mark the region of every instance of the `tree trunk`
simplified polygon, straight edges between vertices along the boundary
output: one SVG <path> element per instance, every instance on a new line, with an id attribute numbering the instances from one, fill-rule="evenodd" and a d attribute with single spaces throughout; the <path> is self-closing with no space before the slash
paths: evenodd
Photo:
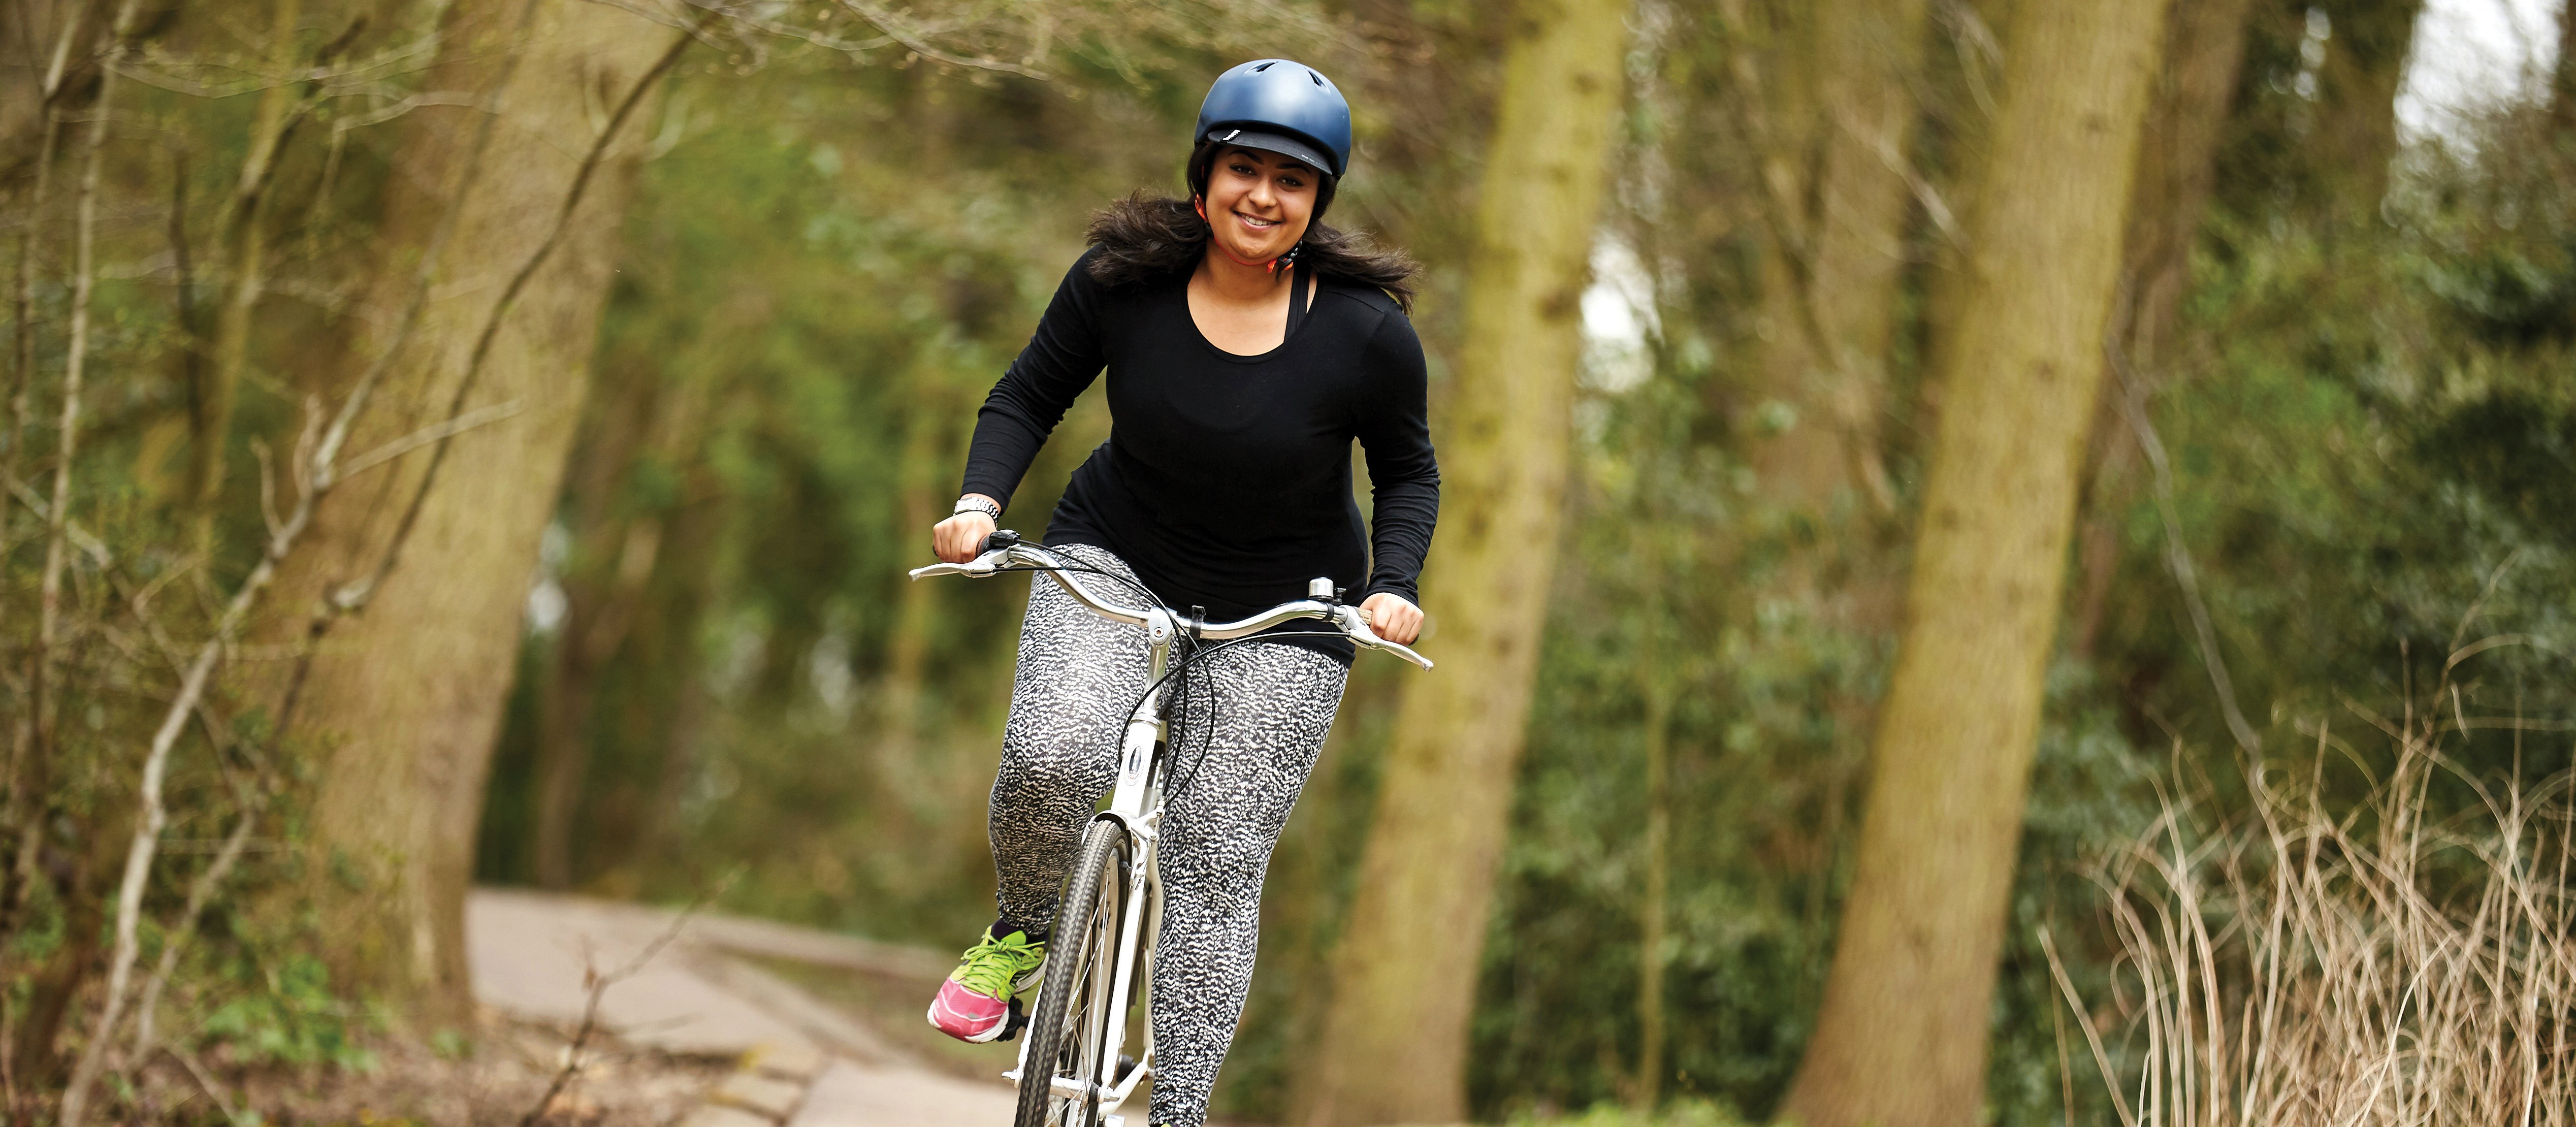
<path id="1" fill-rule="evenodd" d="M 34 758 L 36 723 L 33 695 L 22 688 L 17 692 L 22 705 L 7 723 L 9 743 L 5 799 L 0 799 L 0 940 L 14 936 L 24 899 L 33 893 L 32 847 L 39 839 L 48 785 Z M 44 205 L 60 121 L 49 115 L 28 204 L 21 210 L 25 225 L 20 232 L 13 302 L 14 356 L 7 453 L 0 467 L 10 480 L 18 480 L 31 428 L 35 320 L 33 309 L 35 230 L 46 221 Z M 5 529 L 10 497 L 0 494 L 0 529 Z"/>
<path id="2" fill-rule="evenodd" d="M 2141 137 L 2123 249 L 2121 284 L 2109 325 L 2109 344 L 2142 379 L 2156 379 L 2189 282 L 2191 256 L 2214 184 L 2218 151 L 2243 60 L 2252 0 L 2174 0 L 2167 23 L 2167 64 L 2157 85 Z M 2079 550 L 2079 590 L 2069 648 L 2082 657 L 2092 653 L 2118 564 L 2118 532 L 2127 475 L 2136 463 L 2138 447 L 2114 400 L 2105 397 L 2093 423 L 2093 470 Z M 2114 379 L 2110 395 L 2123 393 Z"/>
<path id="3" fill-rule="evenodd" d="M 2394 99 L 2401 83 L 2424 0 L 2327 0 L 2314 6 L 2327 15 L 2331 29 L 2318 75 L 2319 126 L 2309 149 L 2330 186 L 2328 202 L 2337 215 L 2350 221 L 2375 221 L 2397 147 Z"/>
<path id="4" fill-rule="evenodd" d="M 666 722 L 674 702 L 653 688 L 686 677 L 716 536 L 704 496 L 713 493 L 700 448 L 709 414 L 708 390 L 694 381 L 659 387 L 629 378 L 609 385 L 576 452 L 563 507 L 573 544 L 561 580 L 567 607 L 539 707 L 530 850 L 539 885 L 550 888 L 588 886 L 632 861 L 648 829 L 635 823 L 654 814 L 652 799 L 673 734 Z M 649 466 L 678 472 L 681 487 L 664 497 L 637 486 Z"/>
<path id="5" fill-rule="evenodd" d="M 584 164 L 604 126 L 615 129 L 678 48 L 675 34 L 615 8 L 563 0 L 461 0 L 444 15 L 443 55 L 429 75 L 429 89 L 486 92 L 497 126 L 477 165 L 478 106 L 423 106 L 408 118 L 387 188 L 380 240 L 388 264 L 360 326 L 400 325 L 418 265 L 457 197 L 463 201 L 435 265 L 436 285 L 408 345 L 396 355 L 350 449 L 362 453 L 480 409 L 486 422 L 398 459 L 337 491 L 316 520 L 314 551 L 297 556 L 281 580 L 288 607 L 313 608 L 320 640 L 294 689 L 296 735 L 329 747 L 314 805 L 307 895 L 318 912 L 338 987 L 381 996 L 427 1025 L 460 1021 L 469 1013 L 461 912 L 488 761 L 513 667 L 524 600 L 579 414 L 633 160 L 612 147 L 585 181 Z M 356 608 L 335 626 L 333 605 Z"/>
<path id="6" fill-rule="evenodd" d="M 578 447 L 562 507 L 571 546 L 558 582 L 565 595 L 565 608 L 540 696 L 530 822 L 530 854 L 539 887 L 568 890 L 576 883 L 573 842 L 593 740 L 593 710 L 600 678 L 624 641 L 663 543 L 660 513 L 630 513 L 619 502 L 629 474 L 650 448 L 660 390 L 647 381 L 629 378 L 609 387 L 591 412 L 592 424 Z"/>
<path id="7" fill-rule="evenodd" d="M 1887 400 L 1887 362 L 1895 324 L 1909 197 L 1906 174 L 1927 8 L 1925 0 L 1823 0 L 1815 5 L 1780 8 L 1774 36 L 1783 41 L 1775 65 L 1761 68 L 1764 89 L 1743 92 L 1766 100 L 1762 168 L 1772 235 L 1763 259 L 1765 339 L 1754 398 L 1790 408 L 1748 441 L 1746 451 L 1765 499 L 1800 520 L 1831 520 L 1838 505 L 1883 513 L 1894 504 L 1879 441 Z"/>
<path id="8" fill-rule="evenodd" d="M 2558 86 L 2553 101 L 2558 107 L 2558 113 L 2569 113 L 2576 110 L 2576 8 L 2567 8 L 2558 13 Z"/>
<path id="9" fill-rule="evenodd" d="M 22 1101 L 32 1093 L 55 1091 L 65 1079 L 65 1056 L 57 1051 L 65 1025 L 101 955 L 106 923 L 106 896 L 94 874 L 117 864 L 126 834 L 102 826 L 82 855 L 60 859 L 62 871 L 54 875 L 56 896 L 64 922 L 64 939 L 30 980 L 27 996 L 15 1017 L 9 1065 Z M 0 1106 L 0 1114 L 14 1114 L 18 1109 Z M 28 1123 L 32 1117 L 10 1121 Z"/>
<path id="10" fill-rule="evenodd" d="M 90 342 L 89 330 L 96 275 L 96 221 L 104 142 L 111 119 L 114 67 L 129 51 L 136 4 L 123 0 L 110 31 L 104 70 L 82 148 L 82 170 L 75 197 L 74 260 L 61 398 L 51 472 L 50 500 L 45 511 L 45 546 L 39 588 L 38 624 L 27 660 L 26 721 L 30 740 L 22 754 L 13 748 L 15 786 L 11 813 L 22 816 L 10 887 L 12 896 L 23 897 L 30 891 L 52 791 L 51 772 L 59 748 L 57 724 L 60 718 L 56 670 L 63 657 L 63 584 L 68 557 L 73 482 L 78 459 Z M 13 934 L 19 902 L 0 902 L 0 935 Z"/>
<path id="11" fill-rule="evenodd" d="M 1757 135 L 1769 236 L 1762 247 L 1760 349 L 1739 399 L 1748 416 L 1731 429 L 1758 485 L 1721 539 L 1719 572 L 1743 577 L 1724 596 L 1733 624 L 1789 639 L 1774 657 L 1800 663 L 1832 751 L 1814 764 L 1825 810 L 1817 826 L 1819 868 L 1831 867 L 1853 783 L 1864 761 L 1884 638 L 1893 632 L 1902 586 L 1897 495 L 1885 467 L 1887 424 L 1891 414 L 1889 357 L 1899 329 L 1912 195 L 1908 182 L 1929 6 L 1921 0 L 1827 0 L 1812 6 L 1767 4 L 1774 47 L 1761 64 L 1739 65 L 1740 97 L 1764 108 Z M 1787 631 L 1757 623 L 1757 615 L 1793 607 L 1797 623 Z M 1742 567 L 1745 559 L 1768 559 L 1767 567 Z"/>
<path id="12" fill-rule="evenodd" d="M 2143 367 L 2159 363 L 2187 287 L 2191 254 L 2214 182 L 2217 154 L 2243 59 L 2252 0 L 2174 0 L 2166 22 L 2166 59 L 2141 136 L 2123 245 L 2122 284 L 2110 326 L 2128 358 Z"/>
<path id="13" fill-rule="evenodd" d="M 945 584 L 906 581 L 897 589 L 894 615 L 884 643 L 883 672 L 869 710 L 876 734 L 869 762 L 875 811 L 887 820 L 884 840 L 908 840 L 929 847 L 917 823 L 939 805 L 952 772 L 923 763 L 922 728 L 929 648 Z M 908 364 L 906 406 L 896 478 L 895 543 L 920 553 L 930 527 L 947 516 L 956 496 L 953 411 L 952 337 L 942 332 L 918 343 Z M 926 180 L 952 172 L 954 138 L 963 132 L 965 104 L 953 97 L 936 96 L 945 76 L 920 68 L 911 72 L 904 111 L 923 124 L 922 145 L 908 162 Z M 939 882 L 949 876 L 945 857 L 926 863 L 918 856 L 879 869 L 901 896 L 913 893 L 905 877 Z M 987 850 L 981 809 L 972 822 L 971 848 L 979 855 Z M 951 324 L 964 323 L 956 294 L 945 302 Z M 990 777 L 983 755 L 975 755 L 968 778 Z M 941 834 L 935 846 L 944 855 L 952 835 Z"/>
<path id="14" fill-rule="evenodd" d="M 919 746 L 930 634 L 937 626 L 938 584 L 912 582 L 901 586 L 885 652 L 885 670 L 875 704 L 878 732 L 872 759 L 876 806 L 890 840 L 922 840 L 917 822 L 938 799 L 932 781 L 947 774 L 926 769 Z M 918 544 L 924 532 L 946 515 L 942 503 L 956 486 L 947 469 L 958 460 L 950 456 L 946 380 L 934 343 L 914 360 L 910 379 L 914 389 L 904 426 L 897 509 L 897 543 Z M 914 863 L 889 867 L 887 875 L 898 878 L 907 872 L 945 876 L 945 865 Z"/>
<path id="15" fill-rule="evenodd" d="M 1653 642 L 1667 611 L 1660 597 L 1662 578 L 1659 570 L 1649 578 L 1655 592 L 1641 609 L 1647 614 L 1635 658 L 1638 687 L 1644 698 L 1642 724 L 1646 811 L 1636 1014 L 1640 1041 L 1632 1105 L 1650 1113 L 1659 1103 L 1664 1076 L 1667 1034 L 1666 979 L 1671 861 L 1670 729 L 1675 680 L 1661 647 Z M 1642 554 L 1647 562 L 1655 559 L 1648 547 Z"/>
<path id="16" fill-rule="evenodd" d="M 56 100 L 65 94 L 85 103 L 84 90 L 95 83 L 98 42 L 113 8 L 103 0 L 18 0 L 0 9 L 0 181 L 14 185 L 32 177 L 32 167 L 43 162 L 45 134 L 55 128 L 47 110 L 76 119 L 81 106 Z"/>
<path id="17" fill-rule="evenodd" d="M 1522 0 L 1514 16 L 1468 270 L 1462 338 L 1442 441 L 1449 511 L 1428 580 L 1429 608 L 1440 620 L 1441 668 L 1409 687 L 1393 734 L 1349 924 L 1340 941 L 1314 1082 L 1299 1121 L 1316 1127 L 1457 1121 L 1466 1117 L 1464 1067 L 1473 995 L 1559 539 L 1579 341 L 1579 309 L 1623 82 L 1627 3 Z"/>
<path id="18" fill-rule="evenodd" d="M 611 708 L 592 713 L 622 756 L 589 776 L 583 789 L 582 845 L 577 871 L 585 884 L 611 895 L 631 895 L 642 886 L 642 866 L 670 859 L 684 825 L 681 807 L 705 696 L 700 634 L 724 540 L 731 530 L 730 512 L 712 468 L 694 454 L 683 465 L 677 502 L 659 514 L 663 545 L 633 624 L 605 678 L 615 693 Z M 702 401 L 696 418 L 706 418 Z"/>
<path id="19" fill-rule="evenodd" d="M 219 229 L 220 240 L 213 263 L 223 293 L 210 341 L 191 341 L 185 366 L 199 378 L 191 389 L 191 452 L 186 499 L 193 509 L 194 549 L 211 554 L 225 473 L 226 449 L 253 322 L 253 313 L 264 291 L 268 229 L 274 170 L 284 141 L 291 128 L 290 105 L 303 96 L 291 85 L 279 80 L 262 91 L 253 122 L 249 148 Z M 301 17 L 301 0 L 273 0 L 268 62 L 272 74 L 282 75 L 294 68 L 296 35 Z"/>
<path id="20" fill-rule="evenodd" d="M 2576 4 L 2562 8 L 2560 35 L 2551 102 L 2554 116 L 2561 133 L 2576 129 Z"/>
<path id="21" fill-rule="evenodd" d="M 1990 1004 L 2049 653 L 2057 618 L 2081 458 L 2101 371 L 2099 347 L 2119 268 L 2123 216 L 2164 13 L 2161 0 L 2017 4 L 2008 38 L 2004 98 L 1970 222 L 1957 321 L 1934 355 L 1944 394 L 1894 679 L 1880 713 L 1857 865 L 1819 1024 L 1783 1110 L 1809 1127 L 1956 1127 L 1976 1122 L 1984 1095 Z"/>

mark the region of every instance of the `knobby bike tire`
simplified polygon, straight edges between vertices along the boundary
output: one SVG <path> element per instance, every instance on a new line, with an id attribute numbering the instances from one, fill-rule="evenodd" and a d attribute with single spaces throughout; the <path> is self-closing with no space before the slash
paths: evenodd
<path id="1" fill-rule="evenodd" d="M 1024 1035 L 1030 1038 L 1020 1080 L 1016 1127 L 1088 1127 L 1096 1109 L 1083 1110 L 1050 1124 L 1051 1080 L 1062 1072 L 1059 1059 L 1068 1035 L 1079 1045 L 1081 1029 L 1068 1028 L 1067 1011 L 1079 1003 L 1074 991 L 1086 987 L 1089 972 L 1114 973 L 1114 946 L 1129 889 L 1127 885 L 1128 835 L 1114 822 L 1095 822 L 1088 828 L 1062 898 L 1052 936 L 1063 946 L 1060 957 L 1049 958 L 1036 1008 Z M 1097 1054 L 1084 1054 L 1091 1059 L 1078 1062 L 1074 1077 L 1092 1086 L 1101 1083 Z M 1119 1020 L 1123 1015 L 1090 1014 L 1086 1021 Z M 1106 915 L 1106 932 L 1099 926 Z"/>

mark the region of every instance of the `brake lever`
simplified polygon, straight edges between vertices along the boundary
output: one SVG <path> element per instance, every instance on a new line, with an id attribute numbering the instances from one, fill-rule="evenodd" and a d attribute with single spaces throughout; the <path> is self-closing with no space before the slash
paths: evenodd
<path id="1" fill-rule="evenodd" d="M 912 580 L 943 575 L 962 574 L 972 577 L 987 577 L 1008 569 L 1004 566 L 1013 560 L 1012 553 L 1027 542 L 1013 530 L 1001 529 L 988 534 L 979 545 L 983 550 L 976 558 L 961 564 L 939 563 L 911 570 L 907 573 Z"/>
<path id="2" fill-rule="evenodd" d="M 908 574 L 912 580 L 945 575 L 965 575 L 978 578 L 991 576 L 1005 570 L 1004 565 L 1010 561 L 1011 548 L 1007 547 L 988 552 L 962 564 L 944 562 L 910 570 Z"/>
<path id="3" fill-rule="evenodd" d="M 1408 647 L 1385 639 L 1375 634 L 1367 612 L 1359 607 L 1342 606 L 1341 626 L 1358 644 L 1397 655 L 1427 671 L 1434 668 L 1434 663 Z"/>

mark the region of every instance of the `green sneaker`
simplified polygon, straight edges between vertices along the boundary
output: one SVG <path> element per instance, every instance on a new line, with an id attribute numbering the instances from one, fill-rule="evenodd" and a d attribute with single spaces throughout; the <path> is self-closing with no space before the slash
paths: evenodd
<path id="1" fill-rule="evenodd" d="M 982 1043 L 1009 1039 L 1024 1022 L 1016 995 L 1039 980 L 1046 958 L 1046 941 L 1031 941 L 1024 931 L 1014 931 L 997 940 L 988 928 L 979 942 L 964 953 L 961 963 L 942 985 L 929 1010 L 927 1019 L 936 1029 L 965 1042 Z"/>

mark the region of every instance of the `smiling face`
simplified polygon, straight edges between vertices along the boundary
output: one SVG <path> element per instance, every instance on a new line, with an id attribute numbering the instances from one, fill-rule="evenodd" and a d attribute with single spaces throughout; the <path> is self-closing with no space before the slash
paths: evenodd
<path id="1" fill-rule="evenodd" d="M 1310 166 L 1276 153 L 1238 147 L 1220 149 L 1208 170 L 1203 206 L 1213 237 L 1222 249 L 1239 261 L 1259 263 L 1283 255 L 1303 237 L 1313 216 L 1323 176 Z"/>

